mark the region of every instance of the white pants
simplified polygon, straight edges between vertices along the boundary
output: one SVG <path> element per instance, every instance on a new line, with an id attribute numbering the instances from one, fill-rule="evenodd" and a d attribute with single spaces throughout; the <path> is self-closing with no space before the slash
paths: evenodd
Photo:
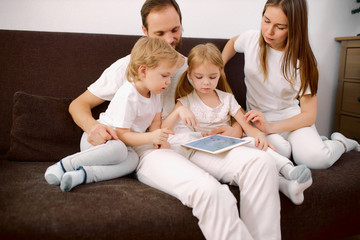
<path id="1" fill-rule="evenodd" d="M 91 145 L 87 140 L 87 132 L 82 135 L 80 146 L 81 151 L 72 155 L 66 157 L 61 160 L 62 164 L 66 171 L 72 171 L 76 170 L 80 167 L 83 167 L 86 173 L 86 183 L 98 182 L 112 179 L 124 176 L 134 171 L 138 163 L 138 156 L 132 148 L 127 148 L 123 142 L 119 140 L 111 140 L 103 144 L 96 146 Z"/>
<path id="2" fill-rule="evenodd" d="M 332 166 L 340 157 L 344 152 L 344 148 L 343 144 L 338 141 L 332 140 L 327 140 L 323 141 L 319 135 L 314 125 L 311 127 L 305 127 L 291 132 L 287 132 L 279 134 L 272 134 L 267 136 L 268 141 L 275 147 L 278 153 L 290 159 L 291 152 L 295 163 L 300 164 L 304 164 L 312 169 L 326 169 Z"/>
<path id="3" fill-rule="evenodd" d="M 264 239 L 268 240 L 281 238 L 280 223 L 280 203 L 278 190 L 278 172 L 276 168 L 274 159 L 268 154 L 259 150 L 242 146 L 225 153 L 218 155 L 196 152 L 190 160 L 170 149 L 163 149 L 153 150 L 142 156 L 137 169 L 137 176 L 140 181 L 152 187 L 156 188 L 177 198 L 185 205 L 193 209 L 193 215 L 199 219 L 198 224 L 206 239 L 223 240 L 239 239 L 243 240 L 252 239 Z M 226 184 L 222 184 L 218 181 L 239 186 L 240 192 L 240 218 L 236 204 L 236 200 Z"/>

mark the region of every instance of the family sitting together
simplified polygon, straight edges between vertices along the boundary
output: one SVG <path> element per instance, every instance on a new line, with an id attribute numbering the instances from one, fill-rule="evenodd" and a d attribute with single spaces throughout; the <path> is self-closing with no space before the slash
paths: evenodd
<path id="1" fill-rule="evenodd" d="M 262 13 L 261 29 L 247 31 L 229 40 L 222 52 L 212 43 L 196 45 L 186 58 L 178 52 L 182 37 L 182 18 L 180 9 L 175 0 L 146 0 L 141 9 L 144 36 L 137 41 L 129 55 L 116 61 L 82 94 L 71 103 L 69 110 L 76 124 L 84 130 L 80 145 L 81 151 L 66 157 L 48 168 L 45 173 L 45 179 L 50 184 L 59 186 L 66 193 L 79 184 L 97 182 L 117 178 L 135 172 L 139 181 L 173 196 L 191 209 L 206 239 L 281 239 L 279 190 L 295 204 L 301 204 L 304 200 L 303 192 L 312 184 L 311 169 L 325 169 L 331 167 L 345 151 L 360 150 L 359 143 L 334 132 L 330 139 L 320 136 L 316 129 L 318 72 L 316 60 L 309 44 L 306 0 L 267 0 Z M 246 137 L 251 142 L 220 154 L 213 154 L 185 148 L 181 144 L 213 134 L 220 134 L 239 138 Z M 240 106 L 233 95 L 224 72 L 225 64 L 238 52 L 243 52 L 245 57 L 246 106 Z M 92 117 L 91 109 L 105 101 L 111 101 L 106 111 L 97 120 Z M 235 198 L 227 185 L 239 186 L 240 192 L 240 214 Z"/>

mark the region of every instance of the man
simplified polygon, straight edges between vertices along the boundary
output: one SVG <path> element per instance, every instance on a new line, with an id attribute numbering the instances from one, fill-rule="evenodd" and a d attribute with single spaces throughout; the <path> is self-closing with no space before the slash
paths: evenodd
<path id="1" fill-rule="evenodd" d="M 271 159 L 266 159 L 261 156 L 244 160 L 244 168 L 235 171 L 238 184 L 244 194 L 240 205 L 242 221 L 240 220 L 235 198 L 226 184 L 222 184 L 208 173 L 181 155 L 170 149 L 154 149 L 148 146 L 144 146 L 144 151 L 140 146 L 137 152 L 140 157 L 140 162 L 136 172 L 139 180 L 148 185 L 163 191 L 177 198 L 185 205 L 193 209 L 193 215 L 199 219 L 199 226 L 206 238 L 219 240 L 224 239 L 280 239 L 280 205 L 278 193 L 278 186 L 277 171 L 275 165 Z M 91 109 L 107 100 L 111 100 L 117 90 L 126 79 L 125 74 L 127 65 L 129 61 L 129 55 L 109 66 L 97 81 L 90 85 L 88 89 L 71 103 L 69 110 L 75 122 L 89 135 L 88 142 L 94 145 L 102 144 L 111 139 L 118 139 L 113 129 L 100 124 L 92 117 Z M 180 9 L 175 0 L 146 0 L 141 11 L 143 25 L 142 29 L 146 36 L 163 39 L 177 50 L 181 43 L 182 30 Z M 184 64 L 172 77 L 171 85 L 162 93 L 163 113 L 163 118 L 167 116 L 174 107 L 174 91 L 178 80 L 187 67 L 184 57 Z M 218 130 L 226 135 L 241 133 L 236 125 L 234 130 L 231 126 Z"/>
<path id="2" fill-rule="evenodd" d="M 92 116 L 91 109 L 101 104 L 106 100 L 111 100 L 117 90 L 122 84 L 126 80 L 124 76 L 129 57 L 128 55 L 125 59 L 121 59 L 115 63 L 117 65 L 109 68 L 98 80 L 98 85 L 96 82 L 70 104 L 69 111 L 76 124 L 88 134 L 88 141 L 93 145 L 97 145 L 102 144 L 111 139 L 118 139 L 113 129 L 97 122 Z M 173 47 L 178 50 L 181 44 L 182 34 L 181 11 L 176 1 L 160 1 L 146 1 L 141 12 L 143 25 L 142 29 L 145 35 L 149 37 L 154 37 L 162 39 L 167 42 Z M 174 102 L 172 94 L 179 78 L 186 69 L 187 66 L 183 65 L 172 78 L 172 83 L 164 95 L 169 96 L 169 100 L 166 104 Z M 235 131 L 230 128 L 222 128 L 220 132 L 231 135 L 241 131 Z M 173 6 L 159 12 L 158 9 L 162 9 L 166 5 Z M 106 91 L 103 87 L 104 84 L 110 86 Z M 173 105 L 170 104 L 167 108 L 171 111 Z M 115 73 L 115 76 L 108 76 Z"/>

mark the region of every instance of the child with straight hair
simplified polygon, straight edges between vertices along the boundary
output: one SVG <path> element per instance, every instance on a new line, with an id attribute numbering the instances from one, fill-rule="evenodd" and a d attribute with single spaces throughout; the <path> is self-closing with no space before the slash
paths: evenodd
<path id="1" fill-rule="evenodd" d="M 137 41 L 132 50 L 130 62 L 128 66 L 126 74 L 128 81 L 123 84 L 116 93 L 105 112 L 100 114 L 98 121 L 102 124 L 112 127 L 115 130 L 119 140 L 109 140 L 103 144 L 96 146 L 91 145 L 87 140 L 87 133 L 84 132 L 81 141 L 81 151 L 72 155 L 66 157 L 48 168 L 45 173 L 45 178 L 48 183 L 54 185 L 59 185 L 62 191 L 67 192 L 79 184 L 97 182 L 117 178 L 131 173 L 136 169 L 138 162 L 138 156 L 132 147 L 147 144 L 154 144 L 154 148 L 159 148 L 169 146 L 167 140 L 168 136 L 172 131 L 165 129 L 161 129 L 161 106 L 160 93 L 164 91 L 170 84 L 170 78 L 178 67 L 181 55 L 167 43 L 161 39 L 142 37 Z"/>
<path id="2" fill-rule="evenodd" d="M 281 155 L 288 157 L 292 156 L 296 164 L 304 164 L 313 169 L 325 169 L 330 167 L 340 158 L 343 153 L 354 150 L 360 152 L 360 146 L 358 142 L 337 132 L 331 134 L 331 140 L 320 136 L 315 126 L 317 114 L 317 95 L 319 74 L 316 59 L 311 48 L 308 37 L 307 0 L 267 0 L 263 10 L 260 30 L 250 30 L 230 39 L 224 48 L 222 54 L 225 65 L 238 51 L 245 54 L 245 83 L 247 87 L 247 112 L 245 116 L 248 122 L 254 123 L 258 129 L 266 133 L 269 141 Z"/>
<path id="3" fill-rule="evenodd" d="M 244 155 L 239 151 L 253 151 L 255 155 L 254 149 L 261 153 L 260 149 L 271 155 L 275 161 L 280 174 L 280 189 L 294 204 L 301 204 L 304 199 L 303 193 L 312 183 L 311 171 L 304 165 L 294 167 L 291 161 L 272 150 L 272 146 L 268 143 L 265 134 L 248 123 L 227 82 L 224 72 L 224 65 L 220 51 L 215 45 L 208 43 L 195 46 L 190 52 L 188 56 L 188 70 L 183 74 L 178 83 L 175 94 L 176 104 L 174 109 L 170 115 L 164 120 L 162 127 L 166 127 L 174 130 L 175 135 L 169 137 L 169 141 L 173 149 L 189 158 L 193 162 L 223 182 L 234 183 L 230 173 L 238 167 L 237 163 L 240 163 Z M 247 145 L 235 148 L 226 153 L 217 155 L 213 155 L 199 151 L 187 149 L 181 146 L 185 142 L 203 137 L 213 130 L 223 125 L 231 125 L 231 117 L 233 117 L 240 125 L 247 136 L 253 138 L 252 143 Z"/>

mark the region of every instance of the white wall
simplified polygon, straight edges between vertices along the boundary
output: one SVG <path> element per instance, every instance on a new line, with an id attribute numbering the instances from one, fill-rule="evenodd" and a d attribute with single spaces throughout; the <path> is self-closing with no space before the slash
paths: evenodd
<path id="1" fill-rule="evenodd" d="M 141 27 L 140 8 L 145 0 L 0 0 L 0 29 L 49 31 L 99 33 L 142 35 Z M 360 13 L 351 15 L 351 10 L 360 6 L 355 0 L 308 0 L 309 8 L 309 34 L 314 53 L 318 61 L 320 76 L 318 99 L 318 119 L 316 124 L 320 134 L 328 136 L 332 128 L 336 94 L 339 57 L 340 53 L 340 44 L 334 41 L 335 36 L 352 36 L 360 33 Z M 178 0 L 183 16 L 184 37 L 230 38 L 250 28 L 259 28 L 262 10 L 265 0 Z"/>

